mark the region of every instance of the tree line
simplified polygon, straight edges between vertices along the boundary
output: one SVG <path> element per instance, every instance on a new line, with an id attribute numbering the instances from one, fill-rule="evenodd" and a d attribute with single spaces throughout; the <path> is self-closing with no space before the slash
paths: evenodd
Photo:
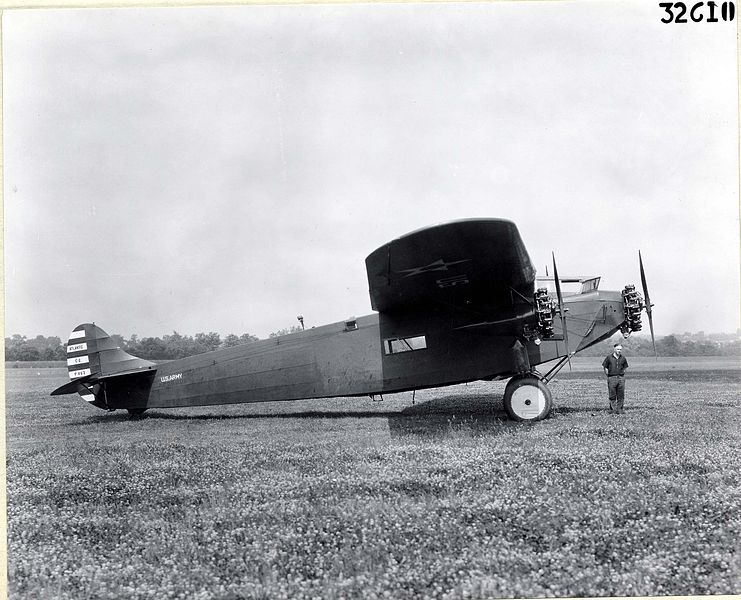
<path id="1" fill-rule="evenodd" d="M 674 334 L 656 338 L 656 353 L 660 356 L 670 357 L 689 356 L 741 356 L 741 340 L 736 340 L 725 342 L 683 340 Z M 613 351 L 613 344 L 619 340 L 623 347 L 623 353 L 629 356 L 654 356 L 654 351 L 650 336 L 642 335 L 632 335 L 627 339 L 617 336 L 594 345 L 580 352 L 583 356 L 605 356 Z"/>
<path id="2" fill-rule="evenodd" d="M 216 332 L 198 333 L 193 336 L 174 333 L 161 337 L 139 337 L 135 334 L 126 339 L 117 333 L 110 336 L 122 350 L 138 357 L 151 360 L 177 359 L 260 340 L 257 336 L 247 333 L 240 335 L 230 333 L 223 338 Z M 16 334 L 5 338 L 5 361 L 66 360 L 66 345 L 57 336 L 47 337 L 40 335 L 32 338 Z M 661 356 L 741 356 L 741 339 L 721 343 L 712 341 L 681 340 L 675 334 L 656 339 L 657 354 Z M 625 353 L 630 356 L 653 356 L 653 349 L 650 337 L 643 335 L 635 335 L 621 341 Z M 599 343 L 581 352 L 584 356 L 600 356 L 612 353 L 612 345 L 619 336 Z M 270 333 L 269 338 L 301 331 L 301 327 L 293 326 Z"/>
<path id="3" fill-rule="evenodd" d="M 109 335 L 121 349 L 138 357 L 151 360 L 161 360 L 176 359 L 257 341 L 258 337 L 248 333 L 238 335 L 230 333 L 223 338 L 216 332 L 198 333 L 193 336 L 180 334 L 176 331 L 171 334 L 161 337 L 146 337 L 140 338 L 135 334 L 126 339 L 120 334 Z M 32 338 L 16 334 L 9 338 L 5 337 L 5 361 L 66 360 L 66 343 L 62 343 L 58 336 L 45 337 L 41 335 Z"/>

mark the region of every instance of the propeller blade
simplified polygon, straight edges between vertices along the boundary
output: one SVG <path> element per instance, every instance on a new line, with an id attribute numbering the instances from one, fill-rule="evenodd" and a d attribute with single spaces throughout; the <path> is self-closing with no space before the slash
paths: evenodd
<path id="1" fill-rule="evenodd" d="M 641 279 L 646 305 L 647 314 L 651 314 L 651 309 L 652 305 L 650 301 L 649 293 L 646 280 L 644 267 L 642 259 L 641 251 L 639 249 L 639 263 Z"/>
<path id="2" fill-rule="evenodd" d="M 649 322 L 650 330 L 655 358 L 658 358 L 656 347 L 653 323 L 652 314 L 652 305 L 650 301 L 650 298 L 645 275 L 644 267 L 640 250 L 639 251 L 639 263 L 642 286 L 645 300 L 645 306 Z"/>
<path id="3" fill-rule="evenodd" d="M 656 347 L 654 331 L 652 315 L 649 311 L 648 316 L 650 329 L 652 340 L 653 348 L 656 360 L 658 357 Z"/>
<path id="4" fill-rule="evenodd" d="M 568 340 L 568 335 L 566 323 L 566 318 L 563 300 L 555 257 L 555 254 L 552 252 L 554 278 L 558 302 L 560 317 L 561 315 L 562 333 L 566 352 L 570 370 L 571 370 L 570 356 Z"/>

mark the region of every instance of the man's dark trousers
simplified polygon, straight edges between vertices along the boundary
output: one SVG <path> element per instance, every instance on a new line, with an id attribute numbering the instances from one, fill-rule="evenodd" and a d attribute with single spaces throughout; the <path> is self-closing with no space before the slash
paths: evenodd
<path id="1" fill-rule="evenodd" d="M 608 389 L 610 408 L 610 412 L 622 413 L 624 404 L 624 390 L 625 392 L 624 376 L 616 375 L 608 377 Z"/>

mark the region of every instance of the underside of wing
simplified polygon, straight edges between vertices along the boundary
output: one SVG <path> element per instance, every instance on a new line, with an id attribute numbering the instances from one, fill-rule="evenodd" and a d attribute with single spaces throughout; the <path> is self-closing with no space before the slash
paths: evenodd
<path id="1" fill-rule="evenodd" d="M 392 241 L 377 249 L 367 257 L 366 264 L 372 308 L 380 312 L 400 312 L 414 310 L 447 310 L 475 314 L 508 313 L 517 304 L 532 298 L 535 271 L 515 224 L 510 221 L 498 219 L 471 219 L 442 224 L 415 231 Z"/>

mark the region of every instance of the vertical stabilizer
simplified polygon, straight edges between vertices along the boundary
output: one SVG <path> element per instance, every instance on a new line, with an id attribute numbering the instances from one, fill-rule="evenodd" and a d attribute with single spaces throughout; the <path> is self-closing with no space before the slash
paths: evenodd
<path id="1" fill-rule="evenodd" d="M 67 366 L 70 382 L 56 389 L 51 395 L 59 395 L 79 393 L 81 397 L 90 403 L 101 408 L 109 408 L 106 386 L 106 381 L 112 377 L 145 373 L 153 374 L 156 369 L 156 363 L 132 356 L 118 347 L 115 342 L 104 330 L 92 323 L 77 325 L 70 335 L 67 346 Z"/>

